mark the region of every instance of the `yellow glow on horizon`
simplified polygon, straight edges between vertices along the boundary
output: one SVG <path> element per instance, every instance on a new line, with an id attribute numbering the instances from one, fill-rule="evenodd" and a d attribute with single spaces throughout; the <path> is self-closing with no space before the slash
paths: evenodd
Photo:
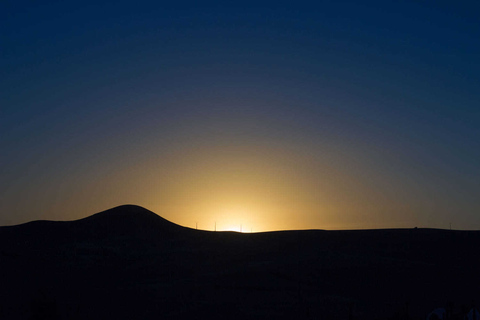
<path id="1" fill-rule="evenodd" d="M 243 228 L 242 230 L 241 226 L 229 225 L 228 225 L 224 228 L 226 229 L 220 230 L 216 230 L 219 231 L 228 231 L 239 232 L 243 232 Z"/>
<path id="2" fill-rule="evenodd" d="M 342 163 L 343 159 L 331 158 L 310 149 L 247 145 L 199 146 L 180 146 L 176 151 L 128 167 L 112 170 L 100 180 L 94 174 L 71 190 L 71 194 L 80 195 L 86 199 L 93 199 L 100 193 L 103 198 L 90 210 L 92 214 L 115 206 L 127 203 L 140 205 L 177 224 L 194 229 L 214 231 L 219 231 L 258 232 L 299 229 L 350 229 L 374 227 L 410 227 L 402 221 L 412 221 L 412 217 L 405 217 L 404 212 L 414 212 L 418 208 L 407 208 L 402 198 L 394 199 L 376 184 L 379 180 L 362 180 L 365 173 Z M 78 218 L 85 216 L 85 211 L 79 212 Z M 104 190 L 115 190 L 111 194 Z M 392 211 L 392 203 L 397 211 Z"/>
<path id="3" fill-rule="evenodd" d="M 154 205 L 162 208 L 157 212 L 165 212 L 172 221 L 182 225 L 205 230 L 214 230 L 217 222 L 216 231 L 228 230 L 242 232 L 256 232 L 296 228 L 301 227 L 301 219 L 296 219 L 298 212 L 308 213 L 312 211 L 312 207 L 323 198 L 305 165 L 295 165 L 297 154 L 286 154 L 283 150 L 249 147 L 213 149 L 205 149 L 185 157 L 185 162 L 180 161 L 175 163 L 173 168 L 161 181 L 168 186 L 157 190 L 152 198 L 156 200 Z"/>

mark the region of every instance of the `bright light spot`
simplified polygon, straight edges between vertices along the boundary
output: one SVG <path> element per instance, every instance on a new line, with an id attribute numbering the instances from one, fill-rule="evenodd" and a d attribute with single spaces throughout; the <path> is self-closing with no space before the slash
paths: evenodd
<path id="1" fill-rule="evenodd" d="M 245 232 L 245 230 L 243 230 L 243 226 L 242 226 L 228 225 L 230 226 L 226 226 L 224 230 L 227 231 L 241 232 Z"/>
<path id="2" fill-rule="evenodd" d="M 224 210 L 222 214 L 218 215 L 217 226 L 217 231 L 223 231 L 244 232 L 250 232 L 251 228 L 249 225 L 252 223 L 249 220 L 249 211 L 242 208 L 235 208 L 237 209 Z"/>

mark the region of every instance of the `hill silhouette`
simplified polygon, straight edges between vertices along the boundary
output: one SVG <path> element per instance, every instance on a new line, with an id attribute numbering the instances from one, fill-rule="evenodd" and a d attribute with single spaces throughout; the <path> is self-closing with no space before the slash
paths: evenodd
<path id="1" fill-rule="evenodd" d="M 140 226 L 143 228 L 149 225 L 154 226 L 157 230 L 159 229 L 183 228 L 142 207 L 134 205 L 123 205 L 110 209 L 106 210 L 88 217 L 75 221 L 76 224 L 90 224 L 91 227 L 95 226 L 95 227 L 108 225 L 108 228 L 112 226 L 116 228 L 135 227 Z"/>
<path id="2" fill-rule="evenodd" d="M 175 224 L 146 209 L 131 204 L 104 211 L 83 219 L 72 221 L 36 221 L 16 226 L 0 227 L 0 319 L 133 319 L 225 319 L 308 319 L 313 318 L 336 319 L 422 319 L 436 307 L 446 307 L 452 319 L 460 317 L 478 297 L 480 282 L 478 275 L 480 232 L 425 229 L 357 230 L 347 231 L 304 230 L 244 234 L 232 232 L 212 232 L 189 229 Z"/>
<path id="3" fill-rule="evenodd" d="M 189 230 L 173 223 L 146 209 L 135 205 L 123 205 L 93 215 L 83 219 L 72 222 L 72 227 L 80 231 L 88 230 L 91 234 L 102 237 L 123 236 L 128 235 L 134 237 L 139 237 L 147 239 L 163 238 Z"/>

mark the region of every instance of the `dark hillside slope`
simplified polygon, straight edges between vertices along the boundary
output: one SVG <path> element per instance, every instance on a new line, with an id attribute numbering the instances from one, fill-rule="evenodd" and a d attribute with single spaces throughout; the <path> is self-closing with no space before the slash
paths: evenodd
<path id="1" fill-rule="evenodd" d="M 479 257 L 480 233 L 475 231 L 459 231 L 424 229 L 333 231 L 313 230 L 272 232 L 251 234 L 198 231 L 178 226 L 143 208 L 135 206 L 120 206 L 80 220 L 64 222 L 38 221 L 16 226 L 0 227 L 0 319 L 107 319 L 205 319 L 315 319 L 422 319 L 435 307 L 448 306 L 454 318 L 460 319 L 464 309 L 480 299 Z"/>
<path id="2" fill-rule="evenodd" d="M 123 232 L 125 231 L 134 233 L 147 232 L 152 232 L 156 233 L 163 232 L 172 232 L 173 230 L 184 229 L 184 228 L 169 221 L 161 217 L 153 212 L 141 207 L 133 205 L 123 205 L 93 215 L 79 220 L 74 221 L 75 225 L 79 227 L 87 227 L 97 229 L 102 232 L 109 230 L 116 232 Z"/>
<path id="3" fill-rule="evenodd" d="M 106 241 L 139 241 L 170 239 L 174 236 L 181 236 L 187 234 L 191 230 L 175 224 L 142 207 L 131 205 L 122 205 L 79 220 L 71 221 L 34 221 L 16 226 L 0 227 L 0 249 L 7 252 L 18 250 L 25 250 L 30 251 L 40 249 L 41 251 L 53 249 L 68 244 L 82 242 L 91 242 L 100 243 Z"/>

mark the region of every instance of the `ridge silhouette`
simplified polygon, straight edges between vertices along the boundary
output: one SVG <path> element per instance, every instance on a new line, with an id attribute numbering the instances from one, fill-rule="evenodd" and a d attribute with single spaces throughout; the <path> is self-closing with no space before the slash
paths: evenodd
<path id="1" fill-rule="evenodd" d="M 259 319 L 307 319 L 314 318 L 337 319 L 369 319 L 392 318 L 424 319 L 431 310 L 440 306 L 453 305 L 451 314 L 460 314 L 461 306 L 475 298 L 480 284 L 477 267 L 480 263 L 480 258 L 475 254 L 480 246 L 480 232 L 427 229 L 352 230 L 348 231 L 299 230 L 245 234 L 196 230 L 177 225 L 146 209 L 135 205 L 122 205 L 75 221 L 35 221 L 21 225 L 0 227 L 0 308 L 0 319 L 27 319 L 44 314 L 54 315 L 61 319 L 159 319 L 224 318 Z"/>
<path id="2" fill-rule="evenodd" d="M 80 231 L 87 231 L 91 234 L 106 237 L 114 235 L 127 235 L 138 236 L 146 238 L 160 238 L 178 233 L 185 232 L 188 228 L 183 227 L 167 220 L 153 212 L 142 207 L 134 205 L 123 205 L 110 209 L 106 210 L 82 219 L 76 220 L 71 222 L 72 227 Z"/>

